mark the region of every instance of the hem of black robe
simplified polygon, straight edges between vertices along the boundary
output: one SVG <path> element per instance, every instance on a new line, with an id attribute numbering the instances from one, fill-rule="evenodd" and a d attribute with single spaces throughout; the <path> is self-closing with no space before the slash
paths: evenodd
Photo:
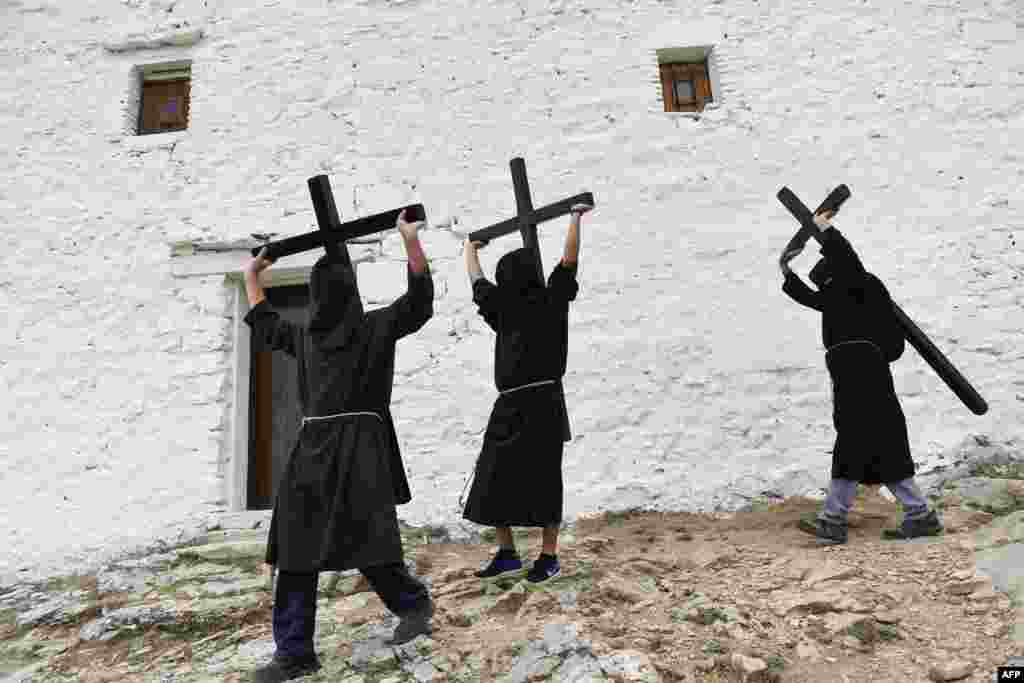
<path id="1" fill-rule="evenodd" d="M 329 563 L 316 566 L 299 565 L 297 569 L 294 564 L 291 568 L 278 565 L 274 565 L 277 571 L 282 571 L 290 573 L 305 573 L 338 572 L 357 570 L 372 567 L 404 563 L 404 557 L 400 557 L 396 559 L 383 559 L 370 561 L 369 564 L 361 562 Z"/>
<path id="2" fill-rule="evenodd" d="M 560 518 L 556 520 L 544 521 L 539 521 L 535 519 L 524 520 L 523 518 L 504 518 L 499 521 L 498 518 L 491 518 L 467 514 L 463 514 L 463 518 L 478 525 L 497 528 L 502 527 L 543 528 L 557 525 L 560 526 L 563 520 Z"/>
<path id="3" fill-rule="evenodd" d="M 831 479 L 841 479 L 855 481 L 861 484 L 866 485 L 873 486 L 895 484 L 906 480 L 916 476 L 916 471 L 912 469 L 902 475 L 894 475 L 883 477 L 879 475 L 866 475 L 862 473 L 858 473 L 840 470 L 832 470 L 831 475 Z"/>

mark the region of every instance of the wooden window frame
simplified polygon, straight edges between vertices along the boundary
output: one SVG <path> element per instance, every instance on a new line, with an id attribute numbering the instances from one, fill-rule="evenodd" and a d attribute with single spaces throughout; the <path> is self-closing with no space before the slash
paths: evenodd
<path id="1" fill-rule="evenodd" d="M 178 68 L 172 77 L 160 77 L 159 72 L 145 73 L 141 74 L 139 105 L 137 117 L 137 135 L 143 135 L 160 134 L 187 130 L 189 124 L 191 104 L 191 77 L 190 68 L 183 70 Z M 158 124 L 154 127 L 146 127 L 144 124 L 147 100 L 147 92 L 156 88 L 174 84 L 185 84 L 182 89 L 181 102 L 183 123 L 172 127 L 163 127 Z"/>
<path id="2" fill-rule="evenodd" d="M 659 65 L 663 94 L 664 108 L 665 112 L 702 112 L 707 103 L 713 101 L 709 69 L 707 60 L 697 63 L 664 63 Z M 685 101 L 677 101 L 674 85 L 676 81 L 689 81 L 693 83 L 694 99 Z"/>

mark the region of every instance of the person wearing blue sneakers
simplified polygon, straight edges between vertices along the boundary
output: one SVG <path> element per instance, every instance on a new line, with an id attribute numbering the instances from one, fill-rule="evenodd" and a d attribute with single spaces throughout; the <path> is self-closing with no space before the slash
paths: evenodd
<path id="1" fill-rule="evenodd" d="M 499 393 L 491 413 L 463 513 L 464 518 L 478 524 L 495 527 L 499 549 L 488 565 L 475 575 L 484 580 L 523 575 L 523 564 L 515 547 L 511 527 L 543 527 L 543 546 L 539 557 L 525 576 L 530 583 L 541 583 L 561 573 L 556 549 L 563 508 L 562 460 L 564 443 L 572 438 L 563 396 L 562 378 L 566 372 L 569 304 L 578 295 L 577 273 L 580 217 L 593 207 L 581 204 L 573 206 L 563 257 L 550 274 L 546 288 L 537 271 L 534 251 L 524 247 L 503 255 L 496 268 L 496 285 L 484 278 L 479 261 L 480 242 L 465 242 L 465 260 L 479 314 L 497 334 L 495 350 L 495 380 Z"/>
<path id="2" fill-rule="evenodd" d="M 906 539 L 940 534 L 944 528 L 914 480 L 915 466 L 911 457 L 905 417 L 896 394 L 889 364 L 900 358 L 906 345 L 888 290 L 876 276 L 866 271 L 850 244 L 830 222 L 836 212 L 826 211 L 814 216 L 815 226 L 820 232 L 823 256 L 808 275 L 819 291 L 812 290 L 789 268 L 789 263 L 803 248 L 803 244 L 791 240 L 779 261 L 785 279 L 782 290 L 797 302 L 822 313 L 823 340 L 833 389 L 833 420 L 837 435 L 833 450 L 830 488 L 821 512 L 801 520 L 798 528 L 817 537 L 820 543 L 830 545 L 846 543 L 848 537 L 847 516 L 855 498 L 858 483 L 885 485 L 899 501 L 904 511 L 904 520 L 899 528 L 882 530 L 884 539 Z"/>

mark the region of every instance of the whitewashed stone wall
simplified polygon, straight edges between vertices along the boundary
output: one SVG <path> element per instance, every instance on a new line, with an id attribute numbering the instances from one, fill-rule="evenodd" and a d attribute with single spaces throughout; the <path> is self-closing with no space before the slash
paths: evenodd
<path id="1" fill-rule="evenodd" d="M 235 240 L 256 232 L 299 233 L 314 225 L 305 178 L 327 172 L 346 219 L 421 200 L 433 221 L 448 219 L 457 234 L 489 224 L 515 211 L 508 159 L 525 157 L 536 206 L 589 189 L 599 205 L 584 224 L 580 296 L 573 312 L 567 392 L 576 439 L 566 448 L 567 514 L 639 503 L 685 508 L 735 505 L 739 494 L 822 485 L 831 444 L 830 401 L 816 318 L 783 297 L 775 258 L 796 226 L 773 197 L 784 183 L 814 205 L 838 182 L 850 184 L 854 194 L 838 223 L 903 306 L 990 402 L 983 418 L 969 414 L 911 348 L 895 369 L 916 456 L 923 461 L 975 433 L 1006 439 L 1020 434 L 1024 392 L 1020 231 L 1024 214 L 1024 113 L 1022 19 L 1016 2 L 913 2 L 497 2 L 216 2 L 0 0 L 0 115 L 7 153 L 0 156 L 0 225 L 7 245 L 0 256 L 0 367 L 5 417 L 0 430 L 0 574 L 54 570 L 159 535 L 226 507 L 231 446 L 234 291 L 219 273 L 181 278 L 167 247 L 172 240 Z M 493 340 L 470 302 L 456 234 L 441 230 L 425 236 L 440 287 L 435 317 L 419 335 L 400 344 L 394 408 L 416 499 L 403 512 L 412 521 L 453 517 L 456 499 L 476 454 L 491 402 Z M 191 122 L 188 132 L 133 138 L 133 68 L 181 58 L 193 60 Z M 700 117 L 663 113 L 654 49 L 713 42 L 720 100 Z M 545 263 L 557 260 L 565 231 L 561 220 L 541 232 Z M 518 240 L 512 236 L 483 251 L 485 271 Z M 387 259 L 403 257 L 394 238 L 382 245 Z M 805 271 L 817 256 L 813 248 L 797 264 Z"/>

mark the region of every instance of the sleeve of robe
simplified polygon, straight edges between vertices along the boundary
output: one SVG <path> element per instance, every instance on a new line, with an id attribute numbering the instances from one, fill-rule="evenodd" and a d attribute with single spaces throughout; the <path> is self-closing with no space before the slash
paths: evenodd
<path id="1" fill-rule="evenodd" d="M 795 301 L 800 304 L 820 312 L 822 311 L 821 298 L 821 294 L 808 286 L 801 278 L 791 271 L 786 273 L 784 282 L 782 287 L 783 291 Z"/>
<path id="2" fill-rule="evenodd" d="M 274 311 L 267 300 L 263 299 L 246 314 L 244 321 L 252 328 L 257 351 L 280 350 L 291 356 L 295 358 L 298 328 L 290 322 L 281 318 L 279 314 Z"/>
<path id="3" fill-rule="evenodd" d="M 473 282 L 473 301 L 478 307 L 478 314 L 482 316 L 487 324 L 496 332 L 498 332 L 499 310 L 497 286 L 492 283 L 483 276 Z"/>
<path id="4" fill-rule="evenodd" d="M 375 312 L 382 321 L 386 336 L 396 341 L 421 329 L 433 315 L 434 286 L 429 267 L 422 273 L 417 276 L 407 265 L 407 292 L 387 307 Z"/>
<path id="5" fill-rule="evenodd" d="M 856 286 L 862 283 L 867 274 L 859 258 L 846 238 L 833 226 L 823 231 L 821 252 L 828 261 L 836 282 L 845 286 Z"/>
<path id="6" fill-rule="evenodd" d="M 548 288 L 551 299 L 560 303 L 568 304 L 568 302 L 574 301 L 577 295 L 579 287 L 576 277 L 577 265 L 567 266 L 559 261 L 550 275 L 548 281 Z"/>

